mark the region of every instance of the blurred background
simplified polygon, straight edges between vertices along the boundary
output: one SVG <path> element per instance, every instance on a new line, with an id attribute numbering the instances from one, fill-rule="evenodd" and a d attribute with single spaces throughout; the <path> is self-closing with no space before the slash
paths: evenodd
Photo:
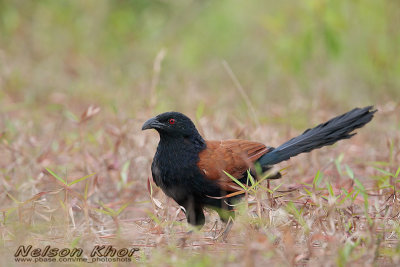
<path id="1" fill-rule="evenodd" d="M 290 168 L 284 179 L 271 181 L 271 188 L 300 188 L 297 183 L 309 183 L 320 172 L 325 174 L 325 192 L 316 211 L 305 190 L 294 193 L 292 200 L 305 215 L 300 221 L 309 222 L 314 232 L 326 235 L 319 215 L 342 222 L 334 239 L 328 234 L 329 246 L 320 245 L 324 256 L 314 255 L 315 266 L 332 265 L 344 266 L 356 243 L 362 248 L 353 253 L 361 265 L 377 260 L 379 253 L 374 248 L 382 244 L 382 252 L 392 258 L 391 265 L 398 265 L 399 245 L 382 240 L 382 234 L 399 233 L 398 218 L 400 207 L 394 196 L 390 210 L 396 218 L 381 228 L 364 227 L 362 215 L 352 210 L 364 211 L 364 201 L 352 203 L 350 217 L 344 217 L 341 208 L 332 209 L 327 187 L 333 185 L 336 195 L 344 186 L 349 193 L 353 187 L 352 180 L 355 176 L 377 197 L 382 191 L 380 208 L 374 198 L 370 205 L 372 218 L 378 218 L 396 192 L 396 186 L 388 174 L 397 172 L 400 159 L 400 0 L 304 0 L 300 1 L 186 0 L 56 0 L 0 0 L 0 257 L 13 262 L 14 248 L 24 243 L 41 246 L 45 243 L 92 249 L 94 244 L 113 243 L 120 247 L 140 245 L 156 264 L 171 258 L 170 266 L 180 266 L 173 261 L 186 259 L 184 250 L 169 246 L 174 233 L 185 233 L 187 225 L 179 208 L 151 183 L 150 165 L 158 142 L 157 133 L 140 131 L 145 120 L 163 111 L 176 110 L 189 115 L 207 139 L 243 138 L 276 146 L 317 124 L 358 106 L 375 105 L 379 111 L 373 120 L 353 138 L 282 163 L 279 168 Z M 233 247 L 208 242 L 186 254 L 195 264 L 200 256 L 212 266 L 226 266 L 225 262 L 263 262 L 273 256 L 276 266 L 290 265 L 309 256 L 304 251 L 314 246 L 304 240 L 314 240 L 296 221 L 300 212 L 285 204 L 270 212 L 269 196 L 262 190 L 266 209 L 260 222 L 244 214 L 232 230 Z M 371 231 L 357 239 L 348 232 L 350 225 Z M 211 231 L 217 215 L 211 211 L 204 233 Z M 217 252 L 211 259 L 203 250 Z M 386 169 L 378 173 L 374 166 Z M 297 202 L 306 197 L 306 203 Z M 243 250 L 236 244 L 245 244 Z"/>
<path id="2" fill-rule="evenodd" d="M 312 107 L 324 107 L 342 111 L 354 106 L 382 103 L 400 98 L 400 1 L 371 0 L 357 1 L 335 0 L 279 1 L 240 1 L 236 0 L 202 1 L 177 0 L 173 1 L 124 0 L 102 1 L 0 0 L 0 110 L 5 111 L 28 109 L 32 110 L 31 117 L 37 111 L 52 112 L 66 108 L 74 110 L 80 105 L 97 104 L 104 112 L 112 111 L 134 117 L 139 112 L 150 109 L 151 114 L 167 110 L 181 110 L 193 115 L 199 109 L 206 115 L 229 111 L 231 115 L 243 120 L 247 118 L 250 103 L 260 121 L 267 120 L 274 112 L 297 113 Z M 235 84 L 234 78 L 242 85 L 242 93 Z"/>

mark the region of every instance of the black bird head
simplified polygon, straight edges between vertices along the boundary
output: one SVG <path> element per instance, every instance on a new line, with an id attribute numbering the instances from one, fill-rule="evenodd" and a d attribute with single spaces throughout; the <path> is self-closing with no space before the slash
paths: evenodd
<path id="1" fill-rule="evenodd" d="M 146 121 L 142 126 L 142 130 L 150 129 L 154 129 L 159 132 L 160 136 L 181 137 L 187 138 L 188 137 L 196 137 L 200 136 L 194 124 L 188 117 L 181 113 L 177 112 L 165 112 L 154 117 Z"/>

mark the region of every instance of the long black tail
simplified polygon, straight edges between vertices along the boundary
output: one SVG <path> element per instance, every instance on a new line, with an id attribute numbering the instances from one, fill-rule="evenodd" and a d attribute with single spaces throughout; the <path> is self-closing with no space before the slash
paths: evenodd
<path id="1" fill-rule="evenodd" d="M 262 156 L 258 161 L 261 166 L 273 165 L 286 160 L 301 153 L 309 152 L 314 149 L 333 144 L 339 140 L 350 138 L 357 133 L 352 133 L 355 129 L 360 128 L 372 120 L 373 117 L 376 110 L 373 110 L 373 106 L 369 106 L 364 108 L 356 108 L 344 114 L 330 120 L 311 129 L 306 130 L 304 133 L 286 142 L 272 151 Z"/>

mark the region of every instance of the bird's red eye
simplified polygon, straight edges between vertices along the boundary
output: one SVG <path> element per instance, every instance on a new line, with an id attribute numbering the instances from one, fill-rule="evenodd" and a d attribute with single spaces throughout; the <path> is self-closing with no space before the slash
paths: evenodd
<path id="1" fill-rule="evenodd" d="M 170 120 L 169 118 L 169 124 L 171 125 L 175 124 L 176 120 L 175 122 L 175 119 L 171 118 Z"/>

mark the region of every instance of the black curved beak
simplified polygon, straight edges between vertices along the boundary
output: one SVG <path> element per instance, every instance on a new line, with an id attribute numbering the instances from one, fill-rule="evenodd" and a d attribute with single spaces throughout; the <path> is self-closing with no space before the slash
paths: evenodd
<path id="1" fill-rule="evenodd" d="M 163 124 L 159 122 L 155 116 L 154 118 L 152 118 L 148 120 L 143 124 L 142 129 L 143 130 L 152 129 L 156 129 L 161 127 L 162 125 Z"/>

